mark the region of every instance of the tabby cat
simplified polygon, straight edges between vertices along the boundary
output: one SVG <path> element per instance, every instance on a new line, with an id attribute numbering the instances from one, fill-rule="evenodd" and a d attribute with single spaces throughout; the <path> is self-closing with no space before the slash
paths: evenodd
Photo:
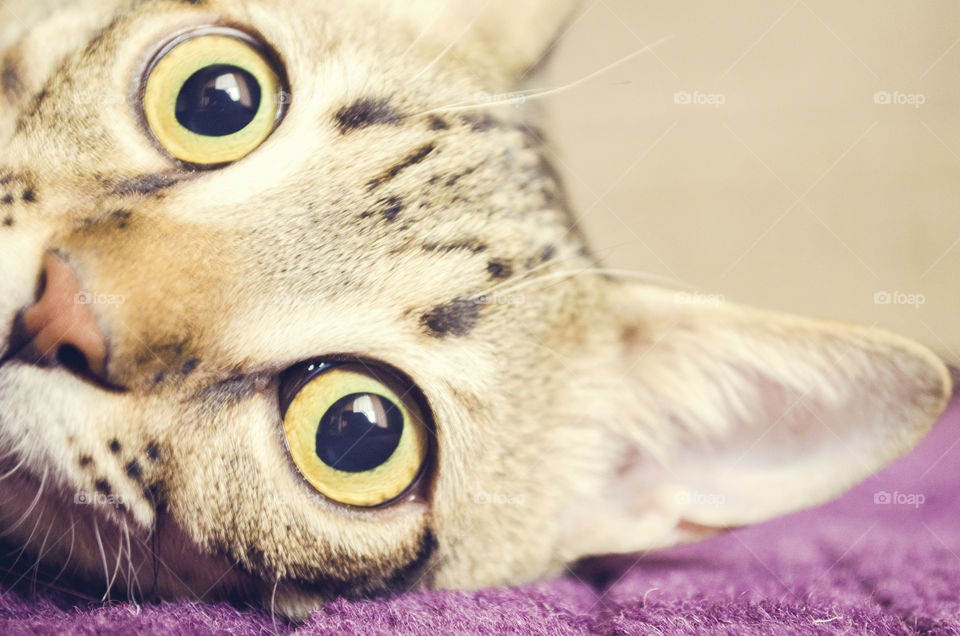
<path id="1" fill-rule="evenodd" d="M 6 0 L 0 32 L 0 490 L 0 527 L 28 566 L 97 597 L 221 599 L 260 603 L 291 616 L 303 616 L 325 600 L 428 587 L 463 588 L 515 584 L 562 572 L 566 564 L 588 555 L 661 548 L 825 502 L 912 448 L 945 407 L 951 383 L 943 363 L 923 347 L 883 331 L 744 309 L 610 276 L 599 267 L 578 232 L 528 107 L 516 108 L 509 96 L 551 47 L 573 8 L 571 0 L 324 0 Z"/>

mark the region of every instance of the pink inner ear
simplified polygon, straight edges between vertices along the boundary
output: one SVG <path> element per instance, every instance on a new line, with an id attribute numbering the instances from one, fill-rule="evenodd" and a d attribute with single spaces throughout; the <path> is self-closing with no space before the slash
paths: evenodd
<path id="1" fill-rule="evenodd" d="M 658 319 L 648 323 L 651 339 L 631 372 L 639 401 L 634 449 L 620 451 L 606 494 L 627 514 L 649 516 L 651 506 L 658 505 L 662 516 L 675 515 L 678 529 L 683 522 L 703 527 L 725 527 L 752 523 L 825 502 L 906 452 L 923 436 L 945 404 L 943 367 L 927 350 L 884 332 L 727 307 L 711 310 L 678 306 L 660 291 L 646 292 L 646 311 Z M 641 439 L 661 440 L 662 446 L 645 450 Z"/>

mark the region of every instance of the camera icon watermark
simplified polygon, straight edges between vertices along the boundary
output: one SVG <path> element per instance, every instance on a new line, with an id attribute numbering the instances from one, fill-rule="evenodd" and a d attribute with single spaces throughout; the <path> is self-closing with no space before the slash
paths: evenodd
<path id="1" fill-rule="evenodd" d="M 690 91 L 682 90 L 673 94 L 673 102 L 677 105 L 699 105 L 712 106 L 718 109 L 726 103 L 726 98 L 725 94 L 719 93 L 707 93 L 699 91 Z"/>
<path id="2" fill-rule="evenodd" d="M 73 100 L 76 105 L 97 105 L 101 106 L 112 105 L 121 105 L 125 104 L 127 100 L 126 96 L 120 93 L 94 93 L 82 91 L 73 94 Z"/>
<path id="3" fill-rule="evenodd" d="M 697 292 L 691 292 L 681 291 L 674 294 L 674 303 L 680 305 L 702 305 L 718 307 L 726 302 L 724 294 L 708 294 Z"/>
<path id="4" fill-rule="evenodd" d="M 474 298 L 474 302 L 479 305 L 503 305 L 516 307 L 523 305 L 526 301 L 526 296 L 522 294 L 504 294 L 495 293 L 491 294 L 485 294 Z"/>
<path id="5" fill-rule="evenodd" d="M 520 506 L 525 503 L 525 496 L 521 494 L 501 493 L 490 493 L 483 491 L 474 494 L 474 503 L 480 505 L 503 505 Z"/>
<path id="6" fill-rule="evenodd" d="M 874 293 L 873 297 L 875 305 L 901 305 L 912 306 L 917 309 L 927 301 L 923 294 L 907 293 L 896 291 L 889 291 L 881 290 Z"/>
<path id="7" fill-rule="evenodd" d="M 891 493 L 887 491 L 878 491 L 874 493 L 874 504 L 879 505 L 907 505 L 915 507 L 917 509 L 925 503 L 925 495 L 921 493 L 901 493 L 897 491 Z"/>
<path id="8" fill-rule="evenodd" d="M 721 493 L 712 493 L 696 491 L 680 491 L 674 496 L 675 502 L 681 505 L 686 505 L 720 507 L 726 503 L 726 497 Z"/>
<path id="9" fill-rule="evenodd" d="M 121 294 L 107 294 L 87 292 L 79 292 L 74 295 L 74 304 L 79 305 L 122 305 L 125 301 L 125 296 Z"/>
<path id="10" fill-rule="evenodd" d="M 495 105 L 506 104 L 511 105 L 518 109 L 527 101 L 526 95 L 521 93 L 508 93 L 502 94 L 490 93 L 483 91 L 474 94 L 474 100 L 476 104 Z"/>
<path id="11" fill-rule="evenodd" d="M 89 505 L 110 506 L 116 508 L 120 507 L 124 505 L 124 499 L 121 495 L 107 494 L 96 492 L 78 491 L 74 496 L 74 505 Z"/>
<path id="12" fill-rule="evenodd" d="M 926 98 L 925 94 L 919 93 L 907 93 L 899 91 L 890 91 L 882 90 L 874 93 L 873 99 L 875 104 L 880 105 L 903 105 L 912 106 L 915 108 L 919 108 L 926 103 Z"/>

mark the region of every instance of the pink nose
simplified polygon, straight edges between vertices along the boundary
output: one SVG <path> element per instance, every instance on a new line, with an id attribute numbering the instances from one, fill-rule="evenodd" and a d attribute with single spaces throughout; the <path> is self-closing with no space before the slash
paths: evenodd
<path id="1" fill-rule="evenodd" d="M 71 266 L 58 256 L 49 253 L 44 257 L 43 271 L 45 283 L 39 300 L 23 314 L 24 324 L 36 348 L 43 356 L 60 360 L 68 359 L 70 363 L 65 365 L 74 369 L 85 367 L 94 374 L 100 376 L 104 375 L 107 350 L 106 340 L 98 325 L 89 302 L 90 295 L 83 293 L 80 281 Z M 78 352 L 83 359 L 77 360 Z"/>

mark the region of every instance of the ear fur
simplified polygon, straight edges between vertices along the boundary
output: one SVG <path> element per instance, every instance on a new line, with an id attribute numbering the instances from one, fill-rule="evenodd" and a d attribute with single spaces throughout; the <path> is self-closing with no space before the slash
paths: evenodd
<path id="1" fill-rule="evenodd" d="M 535 66 L 546 56 L 581 0 L 410 0 L 410 6 L 404 10 L 418 12 L 420 22 L 432 26 L 427 28 L 441 45 L 453 47 L 458 55 L 481 67 L 493 64 L 497 72 L 511 83 Z"/>
<path id="2" fill-rule="evenodd" d="M 881 330 L 700 302 L 700 297 L 650 288 L 633 288 L 618 293 L 619 315 L 631 315 L 631 323 L 621 326 L 627 337 L 622 349 L 621 373 L 629 382 L 618 408 L 632 417 L 602 424 L 606 460 L 592 493 L 573 502 L 564 526 L 563 554 L 569 559 L 595 554 L 644 550 L 700 539 L 725 528 L 752 523 L 825 502 L 912 449 L 946 407 L 952 384 L 944 363 L 922 346 Z"/>
<path id="3" fill-rule="evenodd" d="M 468 20 L 476 26 L 478 38 L 487 44 L 492 52 L 512 76 L 516 76 L 537 65 L 546 54 L 559 36 L 580 0 L 491 0 L 487 3 L 474 0 L 457 0 Z"/>

